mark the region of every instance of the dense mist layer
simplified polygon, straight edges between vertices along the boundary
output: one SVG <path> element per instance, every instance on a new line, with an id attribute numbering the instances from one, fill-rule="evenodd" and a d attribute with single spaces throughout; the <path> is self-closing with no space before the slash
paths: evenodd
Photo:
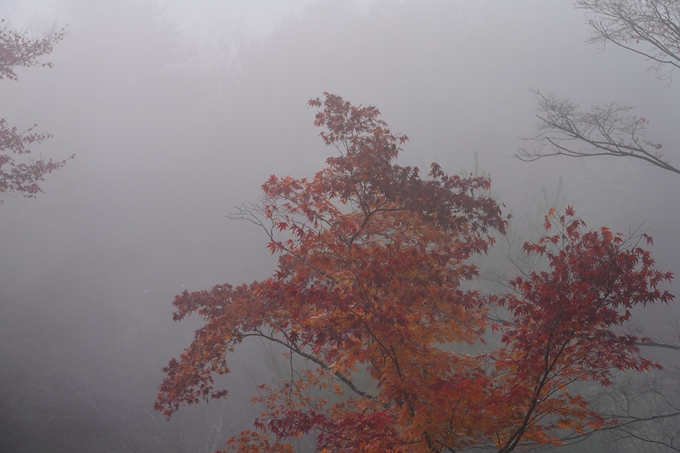
<path id="1" fill-rule="evenodd" d="M 0 15 L 18 29 L 30 25 L 33 34 L 69 23 L 69 34 L 46 59 L 54 68 L 18 69 L 19 81 L 0 80 L 0 116 L 23 130 L 32 126 L 55 135 L 33 150 L 44 157 L 63 159 L 75 152 L 76 158 L 47 178 L 37 199 L 4 196 L 0 217 L 0 452 L 208 452 L 223 447 L 224 440 L 250 424 L 260 411 L 248 402 L 258 382 L 275 382 L 279 355 L 258 344 L 244 343 L 227 384 L 231 392 L 226 402 L 188 408 L 168 422 L 152 409 L 164 365 L 190 342 L 196 322 L 172 323 L 172 301 L 176 294 L 226 282 L 237 284 L 270 276 L 276 262 L 265 246 L 266 238 L 254 225 L 224 218 L 238 206 L 258 199 L 261 184 L 271 175 L 311 176 L 335 150 L 324 146 L 312 124 L 315 111 L 306 106 L 307 100 L 331 91 L 357 104 L 376 105 L 393 130 L 411 138 L 399 163 L 427 169 L 434 160 L 450 173 L 482 172 L 491 176 L 493 193 L 514 217 L 511 233 L 522 242 L 553 204 L 572 204 L 590 227 L 605 225 L 623 232 L 641 227 L 656 240 L 651 248 L 661 270 L 680 271 L 678 176 L 632 159 L 545 159 L 525 164 L 512 156 L 536 130 L 534 89 L 566 96 L 584 104 L 616 101 L 637 106 L 634 112 L 650 120 L 649 133 L 673 158 L 680 142 L 680 87 L 657 80 L 644 59 L 615 47 L 602 52 L 584 43 L 589 33 L 582 14 L 568 2 L 516 1 L 383 0 L 356 4 L 334 0 L 264 4 L 248 9 L 247 4 L 210 15 L 197 13 L 192 1 L 66 0 L 34 6 L 17 2 L 0 5 Z M 678 311 L 673 305 L 639 312 L 635 321 L 649 337 L 661 334 L 662 321 Z M 650 355 L 673 366 L 679 357 L 652 351 Z"/>

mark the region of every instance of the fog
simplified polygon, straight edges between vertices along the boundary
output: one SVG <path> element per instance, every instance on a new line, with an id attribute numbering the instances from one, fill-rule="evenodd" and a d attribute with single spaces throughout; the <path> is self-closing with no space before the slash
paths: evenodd
<path id="1" fill-rule="evenodd" d="M 172 300 L 180 291 L 204 289 L 219 283 L 241 283 L 270 277 L 276 262 L 265 246 L 267 239 L 254 225 L 225 218 L 236 206 L 258 200 L 260 185 L 271 175 L 311 176 L 333 152 L 319 139 L 307 101 L 330 91 L 356 104 L 376 105 L 393 130 L 409 136 L 399 163 L 427 169 L 434 160 L 450 173 L 478 171 L 491 175 L 493 192 L 514 217 L 512 227 L 518 236 L 527 233 L 531 217 L 547 210 L 543 193 L 573 205 L 590 228 L 605 225 L 624 233 L 642 226 L 655 240 L 651 250 L 661 270 L 679 272 L 680 176 L 632 159 L 595 158 L 589 159 L 548 158 L 527 164 L 512 156 L 536 130 L 536 100 L 530 89 L 556 93 L 587 105 L 614 101 L 635 106 L 635 113 L 650 119 L 649 134 L 672 158 L 680 141 L 680 86 L 657 79 L 644 58 L 611 46 L 603 51 L 584 42 L 590 33 L 583 16 L 569 1 L 435 0 L 198 2 L 127 0 L 2 2 L 0 13 L 16 29 L 30 28 L 34 34 L 69 24 L 69 33 L 46 59 L 54 68 L 18 68 L 19 81 L 0 80 L 0 117 L 23 130 L 34 125 L 54 136 L 32 149 L 41 156 L 57 160 L 76 155 L 64 168 L 48 176 L 35 200 L 5 194 L 0 213 L 0 452 L 208 452 L 223 447 L 224 440 L 251 424 L 261 410 L 248 402 L 257 383 L 274 379 L 272 357 L 261 344 L 244 344 L 227 384 L 231 391 L 226 401 L 186 408 L 168 422 L 152 409 L 165 364 L 190 343 L 197 322 L 172 323 Z M 652 307 L 636 313 L 635 323 L 653 338 L 676 307 Z M 678 355 L 659 356 L 671 366 Z M 669 288 L 677 295 L 677 281 Z"/>

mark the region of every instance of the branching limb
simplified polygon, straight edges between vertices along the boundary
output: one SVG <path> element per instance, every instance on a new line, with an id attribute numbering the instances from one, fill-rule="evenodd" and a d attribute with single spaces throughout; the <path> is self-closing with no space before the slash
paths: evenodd
<path id="1" fill-rule="evenodd" d="M 604 46 L 610 43 L 645 57 L 653 62 L 650 69 L 655 70 L 659 78 L 670 79 L 674 68 L 680 68 L 680 3 L 676 0 L 575 0 L 576 7 L 588 11 L 592 15 L 586 20 L 592 29 L 592 36 L 587 42 Z"/>
<path id="2" fill-rule="evenodd" d="M 368 399 L 374 399 L 375 397 L 367 393 L 355 386 L 351 379 L 336 370 L 332 370 L 330 366 L 317 357 L 304 351 L 289 340 L 288 341 L 284 341 L 272 335 L 268 335 L 262 332 L 259 332 L 255 334 L 247 334 L 243 337 L 252 336 L 261 337 L 273 342 L 281 345 L 300 356 L 313 362 L 325 371 L 327 371 L 337 378 L 346 385 L 354 392 L 361 397 Z"/>
<path id="3" fill-rule="evenodd" d="M 603 106 L 595 106 L 587 111 L 582 110 L 579 105 L 567 99 L 562 99 L 550 94 L 546 96 L 535 90 L 538 103 L 538 133 L 534 136 L 526 140 L 535 144 L 531 149 L 519 148 L 514 156 L 524 161 L 533 161 L 543 157 L 560 155 L 579 158 L 595 156 L 630 157 L 644 161 L 666 170 L 680 174 L 680 169 L 672 165 L 659 150 L 662 146 L 646 139 L 646 129 L 647 119 L 629 114 L 631 107 L 613 103 Z"/>

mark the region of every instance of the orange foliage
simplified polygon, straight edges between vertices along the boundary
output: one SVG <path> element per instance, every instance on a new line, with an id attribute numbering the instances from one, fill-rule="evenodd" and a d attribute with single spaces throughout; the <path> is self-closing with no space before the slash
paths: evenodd
<path id="1" fill-rule="evenodd" d="M 240 211 L 239 216 L 262 226 L 269 235 L 268 249 L 280 255 L 277 272 L 265 281 L 240 286 L 218 285 L 209 290 L 181 294 L 174 300 L 176 321 L 196 312 L 205 320 L 189 347 L 167 366 L 155 408 L 169 417 L 182 405 L 226 396 L 226 390 L 215 390 L 212 375 L 229 373 L 227 361 L 234 346 L 253 335 L 284 346 L 288 352 L 304 358 L 309 367 L 274 389 L 263 385 L 256 401 L 266 408 L 251 430 L 229 440 L 228 449 L 239 452 L 291 452 L 289 441 L 304 434 L 314 434 L 319 452 L 443 452 L 478 446 L 509 452 L 524 443 L 557 443 L 556 430 L 582 431 L 605 424 L 578 395 L 570 395 L 567 386 L 578 379 L 608 383 L 612 368 L 644 370 L 658 365 L 640 357 L 635 337 L 617 332 L 635 304 L 670 300 L 673 296 L 657 289 L 657 284 L 672 277 L 656 271 L 647 251 L 626 245 L 622 238 L 605 230 L 582 233 L 584 225 L 571 208 L 559 219 L 552 210 L 545 223 L 559 231 L 525 247 L 525 252 L 545 255 L 550 270 L 511 281 L 517 292 L 501 297 L 485 297 L 460 285 L 479 273 L 469 258 L 486 252 L 493 243 L 492 232 L 504 234 L 508 224 L 495 200 L 483 194 L 491 187 L 489 178 L 450 176 L 434 163 L 427 178 L 421 178 L 418 168 L 398 166 L 395 161 L 407 136 L 393 135 L 375 107 L 355 106 L 328 92 L 324 101 L 312 99 L 310 105 L 321 109 L 314 120 L 325 143 L 340 150 L 311 180 L 272 176 L 263 186 L 263 205 Z M 482 342 L 488 328 L 500 331 L 503 339 L 496 349 L 478 355 L 453 352 L 452 344 Z M 492 322 L 486 314 L 493 307 L 504 306 L 511 318 L 503 324 Z M 330 401 L 318 396 L 314 389 L 341 396 Z M 365 369 L 371 384 L 357 378 L 359 369 Z"/>

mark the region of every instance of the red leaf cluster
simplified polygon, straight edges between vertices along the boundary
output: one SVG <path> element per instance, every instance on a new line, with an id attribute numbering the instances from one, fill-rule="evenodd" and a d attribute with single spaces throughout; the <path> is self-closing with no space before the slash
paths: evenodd
<path id="1" fill-rule="evenodd" d="M 477 446 L 506 453 L 525 443 L 559 443 L 556 430 L 580 431 L 605 424 L 580 396 L 569 394 L 568 385 L 576 381 L 597 381 L 606 385 L 613 369 L 645 370 L 658 365 L 641 357 L 635 343 L 638 339 L 620 330 L 635 305 L 673 299 L 657 286 L 673 276 L 657 271 L 647 251 L 628 245 L 624 238 L 605 229 L 589 232 L 570 206 L 560 218 L 551 210 L 545 227 L 557 232 L 525 246 L 525 252 L 543 255 L 550 267 L 511 282 L 516 294 L 487 298 L 460 285 L 478 275 L 469 258 L 486 252 L 494 241 L 491 232 L 505 233 L 507 222 L 495 200 L 486 195 L 491 185 L 489 178 L 450 176 L 434 163 L 425 179 L 416 168 L 394 163 L 407 137 L 393 134 L 375 107 L 355 106 L 327 92 L 324 100 L 310 100 L 310 106 L 320 108 L 315 120 L 325 144 L 339 150 L 311 180 L 271 176 L 264 185 L 262 206 L 242 209 L 236 216 L 259 224 L 269 235 L 268 249 L 279 255 L 278 269 L 270 279 L 242 286 L 218 285 L 207 291 L 185 292 L 174 300 L 176 321 L 196 312 L 205 321 L 189 347 L 166 367 L 155 408 L 169 417 L 182 405 L 225 396 L 227 391 L 214 389 L 213 375 L 229 373 L 228 354 L 248 336 L 276 343 L 308 364 L 275 387 L 263 386 L 255 401 L 266 408 L 252 429 L 228 441 L 232 451 L 293 451 L 288 441 L 304 434 L 315 434 L 318 452 L 441 452 Z M 456 345 L 482 342 L 488 328 L 500 330 L 503 342 L 494 350 L 477 354 L 463 354 Z M 503 323 L 492 322 L 487 315 L 491 308 L 506 308 L 510 319 Z"/>
<path id="2" fill-rule="evenodd" d="M 39 183 L 43 181 L 46 175 L 64 166 L 67 160 L 58 161 L 27 158 L 31 152 L 29 146 L 43 141 L 52 136 L 48 134 L 41 134 L 33 132 L 33 127 L 23 132 L 18 131 L 16 127 L 9 126 L 5 119 L 0 119 L 0 194 L 7 193 L 18 193 L 30 198 L 41 192 Z M 40 38 L 33 38 L 24 33 L 9 29 L 3 18 L 0 22 L 0 79 L 18 80 L 14 68 L 18 66 L 28 67 L 38 65 L 52 67 L 50 62 L 41 63 L 40 58 L 52 51 L 54 44 L 65 37 L 65 29 L 49 33 Z"/>

